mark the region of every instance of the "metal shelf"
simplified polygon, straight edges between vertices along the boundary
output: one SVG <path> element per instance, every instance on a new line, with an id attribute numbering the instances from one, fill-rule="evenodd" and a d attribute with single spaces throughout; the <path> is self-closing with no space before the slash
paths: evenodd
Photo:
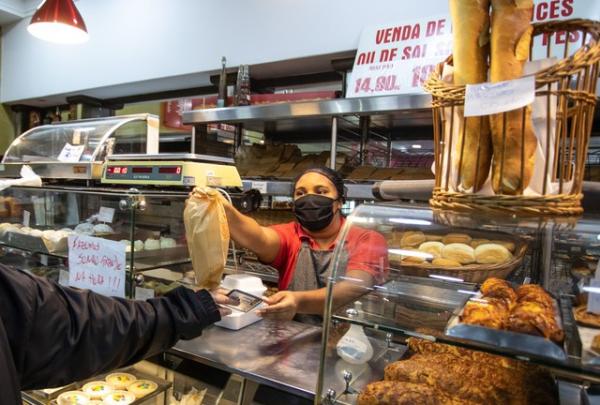
<path id="1" fill-rule="evenodd" d="M 387 96 L 313 101 L 236 107 L 231 107 L 188 111 L 183 113 L 183 124 L 229 123 L 242 123 L 254 121 L 273 121 L 289 119 L 326 117 L 354 115 L 397 114 L 401 111 L 431 109 L 431 97 L 427 95 L 404 95 L 400 96 Z"/>

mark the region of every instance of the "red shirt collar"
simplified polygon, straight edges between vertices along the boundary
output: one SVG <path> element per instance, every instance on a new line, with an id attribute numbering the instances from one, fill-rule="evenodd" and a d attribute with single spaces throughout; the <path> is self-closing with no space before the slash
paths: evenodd
<path id="1" fill-rule="evenodd" d="M 296 220 L 295 224 L 297 233 L 301 241 L 302 240 L 308 240 L 309 244 L 312 249 L 320 249 L 319 245 L 316 242 L 313 237 L 312 238 Z M 346 219 L 343 215 L 341 219 L 340 229 L 338 233 L 338 237 L 345 223 Z M 333 250 L 337 243 L 337 237 L 327 249 L 328 250 Z"/>

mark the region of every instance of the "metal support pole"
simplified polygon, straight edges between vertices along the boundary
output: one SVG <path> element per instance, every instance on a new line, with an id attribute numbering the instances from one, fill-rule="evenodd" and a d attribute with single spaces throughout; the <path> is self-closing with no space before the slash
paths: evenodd
<path id="1" fill-rule="evenodd" d="M 359 159 L 360 165 L 364 165 L 366 158 L 366 148 L 368 139 L 370 123 L 370 116 L 361 116 L 359 120 L 359 124 L 361 137 L 359 151 Z"/>
<path id="2" fill-rule="evenodd" d="M 337 117 L 332 117 L 331 141 L 330 167 L 331 169 L 335 170 L 336 168 L 336 160 L 337 138 Z"/>
<path id="3" fill-rule="evenodd" d="M 391 133 L 392 132 L 388 133 L 387 144 L 387 156 L 386 161 L 387 165 L 385 165 L 389 168 L 390 166 L 391 168 L 393 151 L 392 146 L 392 138 Z"/>
<path id="4" fill-rule="evenodd" d="M 243 141 L 243 124 L 237 124 L 235 126 L 234 145 L 234 149 L 233 153 L 234 157 L 236 156 L 239 149 L 242 145 Z"/>

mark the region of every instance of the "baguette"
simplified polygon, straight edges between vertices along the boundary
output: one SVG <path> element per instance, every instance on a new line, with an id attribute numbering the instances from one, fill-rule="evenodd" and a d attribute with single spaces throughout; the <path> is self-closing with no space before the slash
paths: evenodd
<path id="1" fill-rule="evenodd" d="M 531 108 L 528 107 L 490 116 L 493 148 L 492 179 L 492 186 L 496 194 L 503 194 L 514 195 L 520 194 L 529 184 L 533 171 L 537 141 L 532 125 Z M 490 77 L 492 83 L 520 78 L 523 74 L 524 63 L 528 59 L 532 33 L 533 29 L 530 22 L 533 6 L 533 0 L 492 0 L 491 56 Z"/>
<path id="2" fill-rule="evenodd" d="M 454 83 L 460 85 L 479 83 L 487 81 L 489 45 L 489 0 L 449 0 L 453 29 L 453 45 Z M 477 117 L 463 119 L 463 109 L 459 108 L 458 113 L 460 122 L 459 135 L 457 146 L 458 156 L 454 165 L 459 166 L 460 174 L 458 181 L 460 189 L 477 191 L 481 188 L 488 177 L 492 158 L 492 144 L 488 119 Z"/>

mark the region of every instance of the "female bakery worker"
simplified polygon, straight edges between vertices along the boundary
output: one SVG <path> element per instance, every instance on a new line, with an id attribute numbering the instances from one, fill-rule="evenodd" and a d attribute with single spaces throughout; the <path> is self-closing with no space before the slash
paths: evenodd
<path id="1" fill-rule="evenodd" d="M 242 214 L 229 204 L 225 205 L 231 236 L 237 244 L 254 252 L 260 261 L 271 265 L 279 271 L 279 292 L 266 300 L 269 305 L 260 313 L 264 316 L 290 320 L 297 314 L 323 315 L 326 292 L 325 287 L 333 252 L 345 221 L 341 211 L 345 196 L 345 188 L 341 176 L 335 171 L 328 168 L 314 168 L 305 171 L 295 180 L 293 190 L 293 212 L 297 221 L 268 227 L 260 226 L 255 220 Z M 387 267 L 387 243 L 379 233 L 354 226 L 346 237 L 345 256 L 347 263 L 345 276 L 353 280 L 337 283 L 334 292 L 334 300 L 341 305 L 353 299 L 380 278 Z M 309 318 L 305 316 L 296 318 L 303 321 Z"/>

